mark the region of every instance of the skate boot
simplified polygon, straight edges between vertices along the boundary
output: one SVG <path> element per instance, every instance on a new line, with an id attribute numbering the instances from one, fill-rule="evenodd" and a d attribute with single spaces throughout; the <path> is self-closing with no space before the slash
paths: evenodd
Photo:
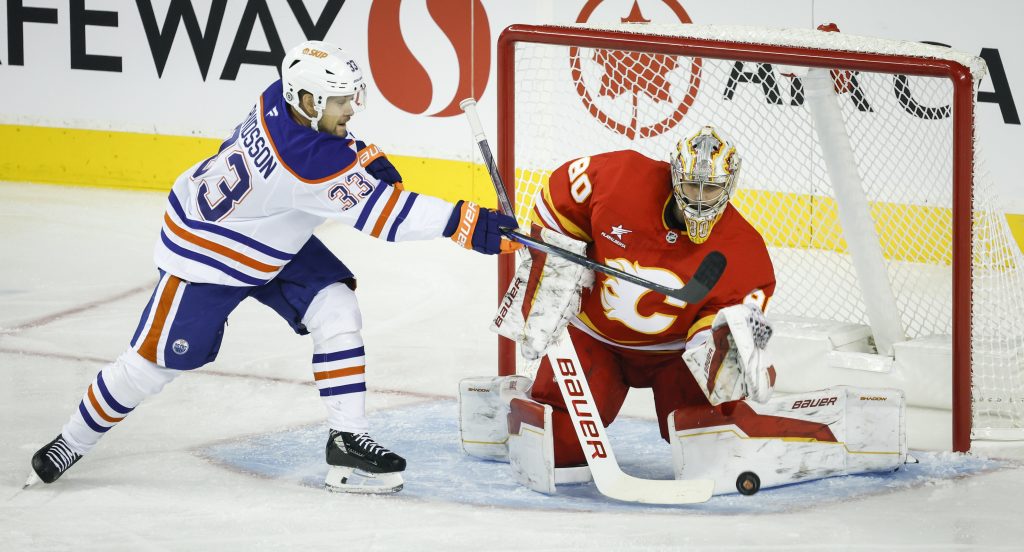
<path id="1" fill-rule="evenodd" d="M 83 456 L 71 450 L 60 434 L 54 440 L 37 451 L 33 456 L 31 462 L 33 472 L 24 486 L 27 487 L 41 480 L 49 484 L 56 480 Z"/>
<path id="2" fill-rule="evenodd" d="M 325 483 L 328 490 L 341 492 L 381 494 L 399 492 L 405 482 L 400 474 L 406 467 L 405 459 L 378 444 L 366 433 L 355 434 L 331 429 L 325 451 L 329 468 Z"/>

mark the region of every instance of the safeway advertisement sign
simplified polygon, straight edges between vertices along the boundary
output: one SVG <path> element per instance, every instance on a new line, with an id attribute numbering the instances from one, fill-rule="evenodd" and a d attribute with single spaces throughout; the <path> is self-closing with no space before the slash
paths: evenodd
<path id="1" fill-rule="evenodd" d="M 977 110 L 980 134 L 988 142 L 990 168 L 1000 182 L 1016 182 L 1015 147 L 1024 141 L 1019 107 L 1024 95 L 1024 47 L 1016 27 L 1024 15 L 1024 4 L 994 0 L 977 0 L 969 5 L 955 0 L 934 0 L 928 10 L 946 17 L 922 17 L 917 3 L 865 0 L 859 3 L 815 2 L 774 2 L 663 0 L 287 0 L 96 0 L 69 2 L 54 0 L 5 0 L 0 7 L 0 81 L 17 85 L 0 87 L 0 123 L 223 137 L 245 116 L 258 94 L 276 78 L 285 50 L 307 38 L 329 40 L 346 48 L 363 65 L 369 85 L 369 107 L 352 122 L 353 131 L 392 152 L 415 156 L 471 160 L 474 150 L 456 104 L 467 95 L 477 97 L 487 130 L 494 137 L 496 105 L 495 42 L 502 29 L 514 23 L 613 23 L 625 20 L 658 23 L 684 22 L 806 28 L 827 22 L 837 22 L 845 33 L 936 42 L 985 58 L 990 74 L 980 85 Z M 699 80 L 700 60 L 661 57 L 653 66 L 645 56 L 607 54 L 583 59 L 578 52 L 565 64 L 566 76 L 574 82 L 581 108 L 608 130 L 635 141 L 660 135 L 685 122 L 693 92 L 720 94 Z M 603 78 L 574 70 L 574 63 L 604 65 Z M 602 108 L 610 103 L 643 106 L 634 116 L 609 116 L 634 110 Z M 639 66 L 648 67 L 642 78 L 620 78 L 617 73 Z M 1024 191 L 1008 189 L 1019 212 L 1024 212 Z M 664 75 L 688 75 L 682 85 L 668 86 Z"/>
<path id="2" fill-rule="evenodd" d="M 370 8 L 368 19 L 368 57 L 372 76 L 380 93 L 391 105 L 409 114 L 436 117 L 449 117 L 462 113 L 457 104 L 466 97 L 477 97 L 486 90 L 489 81 L 494 39 L 489 26 L 487 12 L 480 0 L 470 0 L 468 10 L 466 2 L 452 2 L 448 0 L 426 0 L 426 14 L 430 21 L 442 34 L 443 41 L 416 52 L 412 50 L 401 25 L 402 0 L 376 0 Z M 436 85 L 420 60 L 431 57 L 431 51 L 451 49 L 455 54 L 456 83 L 454 94 L 444 94 L 447 101 L 444 107 L 436 111 L 428 109 L 438 92 L 445 89 Z"/>

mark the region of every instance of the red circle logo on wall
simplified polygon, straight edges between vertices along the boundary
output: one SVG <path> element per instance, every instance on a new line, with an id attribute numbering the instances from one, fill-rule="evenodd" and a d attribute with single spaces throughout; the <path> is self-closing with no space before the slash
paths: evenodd
<path id="1" fill-rule="evenodd" d="M 579 47 L 571 47 L 569 52 L 571 73 L 578 94 L 589 113 L 606 127 L 631 139 L 654 137 L 666 132 L 682 121 L 695 99 L 700 86 L 701 58 L 693 58 L 689 63 L 688 83 L 681 91 L 672 85 L 669 75 L 682 69 L 678 56 L 594 49 L 584 54 Z M 601 99 L 623 103 L 623 95 L 629 99 L 629 117 L 616 116 L 601 107 Z M 628 15 L 619 18 L 624 23 L 648 23 L 638 3 L 634 0 Z M 675 0 L 661 0 L 682 23 L 693 23 L 684 8 Z M 586 23 L 604 0 L 589 0 L 578 15 L 577 23 Z M 643 117 L 640 107 L 643 102 L 662 107 L 654 110 L 659 115 Z M 584 70 L 584 66 L 596 66 L 600 67 L 600 73 Z"/>
<path id="2" fill-rule="evenodd" d="M 375 0 L 371 6 L 368 19 L 368 46 L 370 71 L 380 92 L 395 107 L 413 114 L 423 114 L 432 103 L 434 89 L 430 76 L 413 54 L 402 35 L 399 19 L 402 0 Z M 428 116 L 445 117 L 461 114 L 458 102 L 467 97 L 479 97 L 487 85 L 491 55 L 491 39 L 488 19 L 481 0 L 471 0 L 467 3 L 447 0 L 426 0 L 427 12 L 453 46 L 458 62 L 458 83 L 455 94 L 447 106 Z"/>

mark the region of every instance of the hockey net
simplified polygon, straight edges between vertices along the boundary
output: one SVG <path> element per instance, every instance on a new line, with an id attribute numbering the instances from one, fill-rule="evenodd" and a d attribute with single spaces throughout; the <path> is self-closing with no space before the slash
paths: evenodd
<path id="1" fill-rule="evenodd" d="M 966 451 L 972 437 L 1020 437 L 1024 422 L 1024 261 L 977 156 L 974 137 L 973 97 L 985 69 L 981 59 L 934 46 L 808 30 L 779 30 L 695 25 L 665 26 L 628 24 L 614 27 L 510 27 L 499 41 L 499 166 L 514 195 L 517 218 L 526 223 L 536 194 L 552 170 L 568 160 L 607 151 L 629 148 L 665 161 L 681 136 L 709 123 L 733 135 L 745 162 L 734 205 L 763 234 L 776 269 L 777 290 L 767 312 L 780 329 L 799 334 L 821 322 L 831 329 L 832 348 L 820 362 L 892 376 L 884 387 L 914 387 L 907 399 L 952 411 L 953 448 Z M 499 347 L 501 373 L 524 370 L 507 341 Z M 506 288 L 513 267 L 507 260 L 501 269 L 501 290 Z"/>

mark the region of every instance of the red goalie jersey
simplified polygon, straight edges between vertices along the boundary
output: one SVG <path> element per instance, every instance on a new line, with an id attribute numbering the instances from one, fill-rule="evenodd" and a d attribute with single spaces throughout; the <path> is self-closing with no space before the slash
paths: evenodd
<path id="1" fill-rule="evenodd" d="M 720 251 L 727 259 L 726 271 L 703 302 L 688 304 L 599 273 L 592 289 L 584 291 L 581 311 L 573 325 L 601 342 L 625 348 L 649 351 L 682 351 L 688 338 L 709 327 L 718 309 L 743 302 L 749 296 L 765 308 L 775 288 L 774 271 L 761 235 L 729 204 L 705 243 L 694 245 L 669 213 L 673 200 L 669 163 L 653 160 L 633 151 L 618 151 L 580 158 L 556 169 L 537 198 L 532 216 L 535 223 L 589 243 L 588 256 L 597 261 L 672 288 L 682 287 L 693 275 L 701 260 L 711 251 Z"/>

